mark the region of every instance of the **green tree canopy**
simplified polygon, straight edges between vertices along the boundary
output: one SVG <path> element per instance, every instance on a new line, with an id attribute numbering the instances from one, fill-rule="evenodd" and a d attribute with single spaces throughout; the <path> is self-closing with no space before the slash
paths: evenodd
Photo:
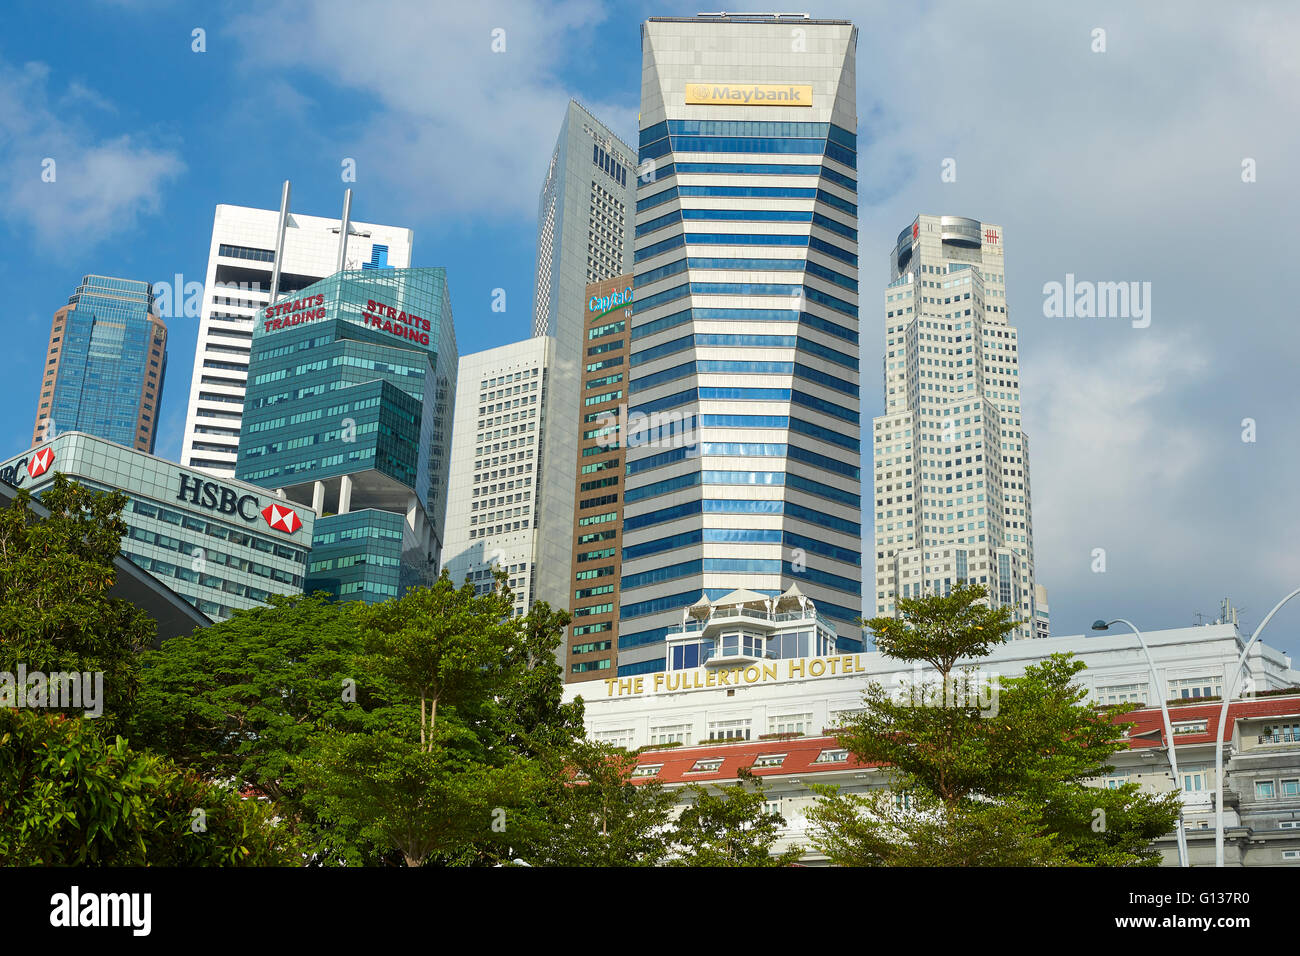
<path id="1" fill-rule="evenodd" d="M 93 729 L 93 721 L 31 711 L 0 709 L 0 866 L 133 865 L 178 866 L 215 865 L 298 865 L 303 860 L 288 829 L 274 823 L 272 806 L 207 781 L 152 754 L 132 750 L 121 736 L 110 741 Z"/>
<path id="2" fill-rule="evenodd" d="M 128 602 L 108 594 L 116 579 L 115 560 L 126 528 L 120 514 L 128 498 L 121 492 L 96 492 L 57 474 L 40 499 L 50 516 L 42 519 L 33 508 L 31 492 L 21 488 L 8 508 L 0 509 L 0 670 L 16 674 L 20 665 L 42 673 L 70 672 L 103 674 L 105 732 L 115 729 L 133 704 L 137 686 L 138 655 L 153 639 L 157 628 L 145 613 Z"/>
<path id="3" fill-rule="evenodd" d="M 784 866 L 797 862 L 804 851 L 795 845 L 774 856 L 772 851 L 785 824 L 783 815 L 766 809 L 766 790 L 752 773 L 743 768 L 735 784 L 716 787 L 690 785 L 693 800 L 683 808 L 668 838 L 673 866 L 744 867 Z"/>
<path id="4" fill-rule="evenodd" d="M 1009 865 L 1062 864 L 1152 865 L 1160 858 L 1149 842 L 1172 829 L 1177 816 L 1177 794 L 1154 796 L 1129 788 L 1109 792 L 1087 784 L 1110 770 L 1106 760 L 1126 747 L 1122 732 L 1129 726 L 1115 720 L 1124 708 L 1095 709 L 1086 703 L 1086 690 L 1072 681 L 1085 664 L 1061 654 L 1026 668 L 1022 677 L 1002 679 L 957 666 L 958 659 L 983 657 L 1016 626 L 1007 607 L 984 607 L 985 588 L 962 585 L 947 595 L 899 601 L 902 619 L 878 618 L 865 622 L 877 637 L 877 646 L 896 659 L 927 663 L 938 672 L 934 679 L 891 691 L 876 682 L 864 693 L 864 707 L 837 736 L 859 761 L 885 767 L 893 794 L 840 795 L 825 791 L 811 814 L 815 844 L 836 862 L 917 865 L 920 847 L 933 854 L 931 865 L 983 863 Z"/>

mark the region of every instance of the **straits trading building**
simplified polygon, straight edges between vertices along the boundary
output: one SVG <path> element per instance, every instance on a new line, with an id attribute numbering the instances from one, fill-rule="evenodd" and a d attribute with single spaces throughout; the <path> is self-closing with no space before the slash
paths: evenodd
<path id="1" fill-rule="evenodd" d="M 325 590 L 344 600 L 381 601 L 434 579 L 442 543 L 457 357 L 445 272 L 441 267 L 341 272 L 302 289 L 263 310 L 255 326 L 236 469 L 236 476 L 319 512 L 305 590 Z"/>
<path id="2" fill-rule="evenodd" d="M 855 57 L 857 31 L 849 21 L 741 15 L 649 19 L 642 30 L 643 67 L 634 266 L 635 304 L 629 326 L 628 418 L 672 414 L 690 441 L 627 441 L 618 638 L 618 676 L 666 670 L 669 633 L 679 633 L 684 608 L 742 589 L 773 598 L 795 586 L 834 627 L 839 651 L 859 650 L 862 589 Z"/>

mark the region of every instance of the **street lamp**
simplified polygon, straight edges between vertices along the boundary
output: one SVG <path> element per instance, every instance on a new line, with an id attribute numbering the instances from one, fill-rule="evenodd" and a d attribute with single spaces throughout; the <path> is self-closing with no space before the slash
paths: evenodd
<path id="1" fill-rule="evenodd" d="M 1216 738 L 1216 846 L 1215 867 L 1224 867 L 1223 790 L 1223 740 L 1229 705 L 1236 693 L 1239 679 L 1247 656 L 1251 648 L 1258 640 L 1264 628 L 1281 607 L 1300 593 L 1299 588 L 1282 599 L 1265 617 L 1243 649 L 1234 670 L 1229 676 L 1229 686 L 1222 703 Z"/>
<path id="2" fill-rule="evenodd" d="M 1095 621 L 1092 626 L 1092 630 L 1103 631 L 1108 630 L 1111 624 L 1122 623 L 1129 627 L 1137 637 L 1148 662 L 1152 687 L 1159 696 L 1164 726 L 1169 761 L 1174 784 L 1179 794 L 1179 809 L 1176 836 L 1180 867 L 1189 867 L 1183 816 L 1182 786 L 1177 766 L 1173 733 L 1166 698 L 1166 694 L 1162 692 L 1155 665 L 1148 646 L 1138 628 L 1126 619 L 1116 619 L 1109 622 L 1102 620 Z"/>

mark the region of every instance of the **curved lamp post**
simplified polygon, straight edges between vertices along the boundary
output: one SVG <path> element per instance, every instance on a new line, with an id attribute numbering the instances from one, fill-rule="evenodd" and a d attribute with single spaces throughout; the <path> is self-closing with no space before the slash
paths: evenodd
<path id="1" fill-rule="evenodd" d="M 1250 640 L 1243 649 L 1234 670 L 1229 676 L 1229 686 L 1222 703 L 1216 736 L 1216 826 L 1215 867 L 1224 867 L 1223 786 L 1223 740 L 1229 705 L 1235 696 L 1239 679 L 1248 654 L 1251 648 L 1258 640 L 1265 627 L 1276 613 L 1290 600 L 1300 594 L 1300 589 L 1296 589 L 1281 600 L 1260 623 Z"/>
<path id="2" fill-rule="evenodd" d="M 1137 637 L 1148 662 L 1152 686 L 1160 698 L 1168 756 L 1173 781 L 1179 795 L 1179 811 L 1177 824 L 1176 839 L 1180 867 L 1189 867 L 1183 816 L 1182 786 L 1177 766 L 1174 741 L 1169 711 L 1152 656 L 1143 636 L 1137 627 L 1125 619 L 1116 619 L 1109 622 L 1097 619 L 1092 626 L 1092 630 L 1105 631 L 1113 624 L 1121 623 L 1129 627 Z"/>

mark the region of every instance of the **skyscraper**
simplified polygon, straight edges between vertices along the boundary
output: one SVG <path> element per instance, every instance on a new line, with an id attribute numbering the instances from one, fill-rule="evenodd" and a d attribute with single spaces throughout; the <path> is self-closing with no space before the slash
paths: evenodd
<path id="1" fill-rule="evenodd" d="M 588 284 L 631 272 L 633 212 L 636 192 L 634 151 L 577 102 L 570 101 L 540 195 L 533 335 L 553 337 L 555 346 L 547 376 L 544 430 L 546 466 L 539 477 L 539 491 L 554 527 L 541 529 L 539 560 L 545 568 L 563 568 L 552 588 L 542 580 L 534 596 L 560 608 L 570 606 L 566 581 L 573 552 L 572 529 L 578 443 L 576 410 L 580 407 Z"/>
<path id="2" fill-rule="evenodd" d="M 627 422 L 619 420 L 619 410 L 626 408 L 625 378 L 628 371 L 628 323 L 632 315 L 632 275 L 625 275 L 587 286 L 586 333 L 582 373 L 582 405 L 573 413 L 580 433 L 577 461 L 577 486 L 574 492 L 573 560 L 569 586 L 573 621 L 565 651 L 565 681 L 592 680 L 613 675 L 616 671 L 622 515 L 626 448 L 622 434 Z"/>
<path id="3" fill-rule="evenodd" d="M 517 613 L 524 614 L 542 590 L 551 595 L 564 592 L 566 567 L 539 565 L 542 511 L 541 479 L 545 462 L 541 426 L 544 418 L 548 368 L 554 352 L 555 340 L 545 335 L 460 357 L 453 425 L 446 536 L 441 560 L 457 587 L 468 577 L 481 594 L 494 588 L 494 567 L 507 571 Z"/>
<path id="4" fill-rule="evenodd" d="M 66 305 L 54 314 L 32 441 L 33 446 L 66 431 L 80 431 L 137 450 L 153 453 L 159 406 L 167 362 L 167 327 L 156 312 L 153 288 L 148 282 L 94 275 L 85 275 Z"/>
<path id="5" fill-rule="evenodd" d="M 287 501 L 308 505 L 318 514 L 305 590 L 326 590 L 343 599 L 373 601 L 399 596 L 409 587 L 432 583 L 442 546 L 452 409 L 455 398 L 457 353 L 445 272 L 442 268 L 344 271 L 308 286 L 262 310 L 254 332 L 236 471 L 238 479 L 272 490 Z"/>
<path id="6" fill-rule="evenodd" d="M 409 229 L 358 222 L 349 223 L 345 262 L 339 262 L 341 220 L 301 215 L 288 209 L 289 189 L 285 183 L 281 211 L 218 204 L 215 212 L 181 459 L 182 463 L 218 476 L 234 475 L 251 342 L 257 313 L 267 307 L 278 267 L 278 295 L 290 295 L 342 269 L 404 268 L 410 265 L 413 234 Z"/>
<path id="7" fill-rule="evenodd" d="M 1002 227 L 963 217 L 921 215 L 900 234 L 891 256 L 891 280 L 884 294 L 886 349 L 884 362 L 885 414 L 873 420 L 876 559 L 875 614 L 895 615 L 897 598 L 946 591 L 960 580 L 987 585 L 992 605 L 1010 605 L 1023 623 L 1015 637 L 1047 636 L 1046 595 L 1035 583 L 1028 441 L 1021 428 L 1018 334 L 1008 321 Z"/>
<path id="8" fill-rule="evenodd" d="M 666 633 L 702 595 L 717 599 L 738 588 L 778 596 L 795 584 L 835 626 L 842 649 L 860 646 L 861 539 L 855 63 L 856 27 L 846 21 L 762 15 L 651 18 L 642 27 L 643 70 L 628 421 L 646 415 L 648 441 L 628 434 L 619 630 L 619 676 L 664 669 Z"/>

